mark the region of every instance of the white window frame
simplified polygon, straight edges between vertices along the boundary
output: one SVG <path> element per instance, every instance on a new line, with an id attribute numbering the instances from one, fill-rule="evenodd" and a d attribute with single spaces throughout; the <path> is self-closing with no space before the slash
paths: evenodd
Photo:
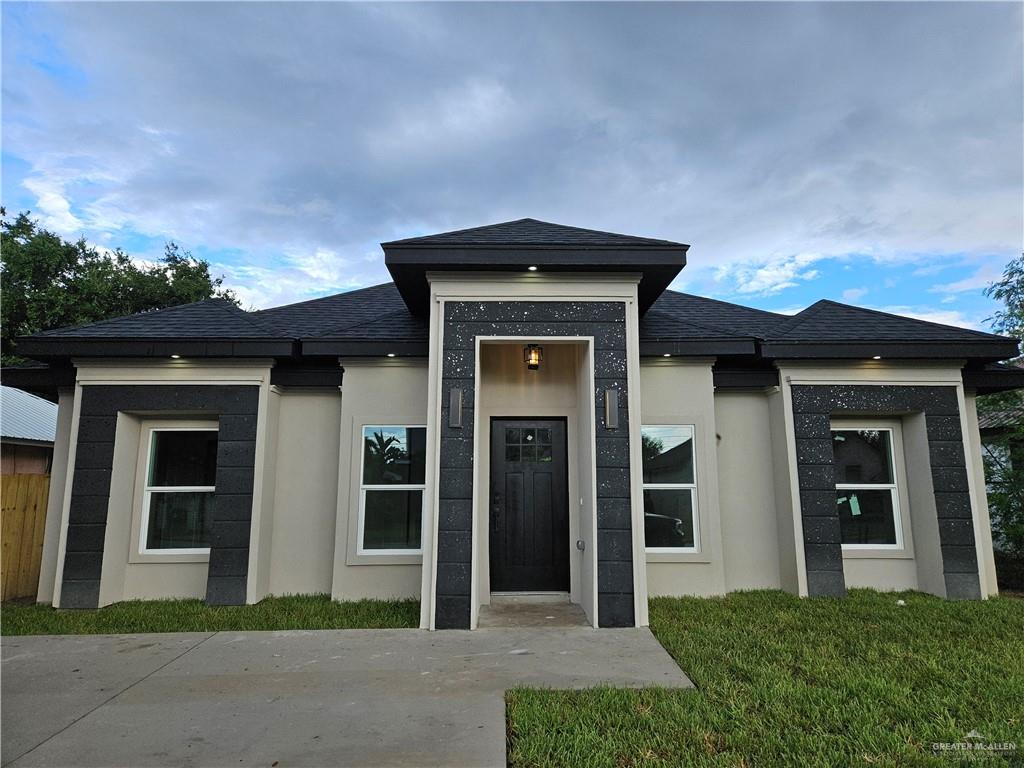
<path id="1" fill-rule="evenodd" d="M 699 512 L 697 487 L 698 487 L 697 431 L 696 424 L 641 424 L 641 440 L 643 434 L 643 430 L 651 428 L 689 428 L 691 432 L 691 445 L 693 472 L 693 483 L 642 483 L 642 491 L 649 490 L 689 490 L 691 495 L 691 512 L 692 516 L 694 547 L 654 547 L 646 546 L 645 540 L 645 552 L 651 554 L 699 554 L 701 550 L 700 516 Z M 645 525 L 646 515 L 644 511 L 643 517 Z M 641 480 L 643 472 L 641 461 Z"/>
<path id="2" fill-rule="evenodd" d="M 139 554 L 149 556 L 209 555 L 210 547 L 149 549 L 146 545 L 150 520 L 150 505 L 153 493 L 184 492 L 215 492 L 216 486 L 149 486 L 150 470 L 156 434 L 162 432 L 184 431 L 191 432 L 209 431 L 218 432 L 219 426 L 154 426 L 145 428 L 146 440 L 145 461 L 143 465 L 141 513 L 140 517 Z"/>
<path id="3" fill-rule="evenodd" d="M 376 422 L 368 422 L 357 426 L 360 445 L 359 480 L 359 501 L 357 535 L 357 556 L 423 556 L 423 510 L 426 503 L 425 492 L 426 484 L 365 484 L 365 453 L 366 445 L 365 428 L 396 429 L 426 429 L 426 425 L 414 424 L 384 424 Z M 364 547 L 365 509 L 366 491 L 421 491 L 421 536 L 420 547 L 416 549 L 369 549 Z"/>
<path id="4" fill-rule="evenodd" d="M 892 544 L 851 544 L 841 543 L 842 550 L 851 552 L 864 551 L 881 551 L 896 552 L 905 550 L 903 523 L 903 513 L 900 501 L 901 491 L 899 480 L 903 473 L 903 467 L 898 462 L 902 459 L 901 452 L 896 449 L 901 443 L 895 427 L 888 423 L 857 421 L 833 421 L 830 425 L 830 442 L 834 439 L 831 433 L 836 432 L 876 431 L 889 433 L 891 483 L 835 483 L 835 491 L 880 490 L 890 490 L 896 543 Z"/>

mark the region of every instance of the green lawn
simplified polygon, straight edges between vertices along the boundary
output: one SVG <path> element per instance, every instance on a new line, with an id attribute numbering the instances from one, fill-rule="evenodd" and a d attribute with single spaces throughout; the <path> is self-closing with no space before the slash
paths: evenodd
<path id="1" fill-rule="evenodd" d="M 575 692 L 517 689 L 507 694 L 509 761 L 512 766 L 613 766 L 656 765 L 733 766 L 962 765 L 964 756 L 934 755 L 932 742 L 960 742 L 974 728 L 990 741 L 1015 741 L 1022 750 L 1012 757 L 981 761 L 1004 765 L 1024 765 L 1024 599 L 952 602 L 916 593 L 891 594 L 855 589 L 846 600 L 822 599 L 801 600 L 779 592 L 737 593 L 721 599 L 652 599 L 651 629 L 697 686 L 697 691 L 601 689 Z"/>
<path id="2" fill-rule="evenodd" d="M 397 601 L 363 600 L 351 602 L 334 602 L 326 595 L 268 598 L 254 605 L 221 607 L 208 606 L 200 600 L 127 601 L 96 610 L 56 610 L 45 606 L 5 603 L 0 610 L 0 631 L 4 635 L 63 634 L 110 634 L 156 632 L 275 630 L 302 629 L 399 628 L 419 626 L 419 602 L 414 600 Z"/>

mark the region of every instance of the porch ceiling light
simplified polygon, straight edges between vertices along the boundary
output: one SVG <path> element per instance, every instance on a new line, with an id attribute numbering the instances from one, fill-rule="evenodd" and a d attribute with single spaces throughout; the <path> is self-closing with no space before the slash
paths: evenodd
<path id="1" fill-rule="evenodd" d="M 531 265 L 527 267 L 528 271 L 533 272 L 537 271 L 538 267 L 534 265 Z"/>
<path id="2" fill-rule="evenodd" d="M 180 359 L 181 357 L 181 356 L 177 354 L 174 354 L 170 355 L 171 360 L 172 359 Z"/>
<path id="3" fill-rule="evenodd" d="M 524 360 L 529 370 L 538 370 L 543 360 L 543 347 L 535 344 L 530 344 L 523 347 Z"/>
<path id="4" fill-rule="evenodd" d="M 881 356 L 880 355 L 876 355 L 871 358 L 874 360 L 881 360 Z"/>
<path id="5" fill-rule="evenodd" d="M 392 358 L 396 357 L 396 354 L 394 353 L 387 353 L 385 357 Z"/>

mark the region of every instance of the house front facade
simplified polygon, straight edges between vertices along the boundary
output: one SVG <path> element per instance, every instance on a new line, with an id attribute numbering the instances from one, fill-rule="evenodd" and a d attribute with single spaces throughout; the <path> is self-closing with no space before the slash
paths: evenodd
<path id="1" fill-rule="evenodd" d="M 1022 386 L 1021 373 L 998 363 L 1017 354 L 1017 341 L 824 301 L 790 317 L 667 290 L 686 262 L 687 245 L 524 220 L 383 244 L 391 283 L 255 313 L 212 300 L 21 339 L 19 353 L 47 364 L 45 384 L 60 400 L 39 601 L 67 608 L 90 608 L 130 599 L 198 596 L 214 604 L 253 603 L 271 594 L 328 593 L 337 599 L 418 597 L 423 629 L 475 628 L 480 610 L 501 592 L 566 594 L 596 628 L 646 625 L 648 596 L 719 595 L 742 589 L 780 588 L 802 596 L 842 596 L 848 588 L 916 589 L 951 598 L 983 598 L 997 592 L 974 396 Z"/>

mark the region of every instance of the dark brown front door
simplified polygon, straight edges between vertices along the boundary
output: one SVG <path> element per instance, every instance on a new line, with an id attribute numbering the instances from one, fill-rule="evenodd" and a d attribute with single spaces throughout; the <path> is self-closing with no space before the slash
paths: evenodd
<path id="1" fill-rule="evenodd" d="M 492 418 L 491 425 L 490 581 L 492 591 L 569 591 L 569 539 L 567 477 L 566 424 L 564 419 L 514 419 Z"/>

